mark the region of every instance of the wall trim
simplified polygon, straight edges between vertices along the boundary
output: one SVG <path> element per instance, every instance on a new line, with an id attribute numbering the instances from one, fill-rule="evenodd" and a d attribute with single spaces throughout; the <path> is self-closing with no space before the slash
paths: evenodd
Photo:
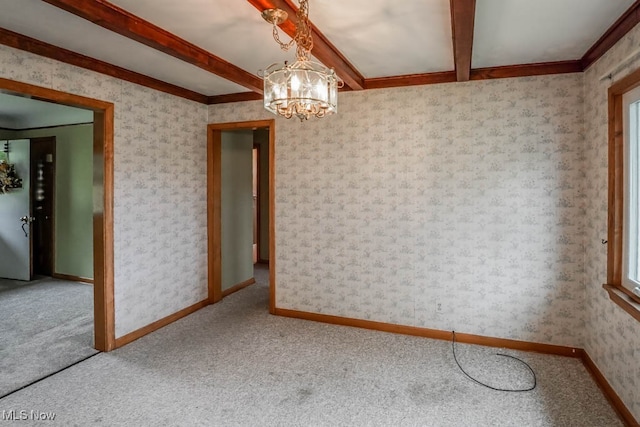
<path id="1" fill-rule="evenodd" d="M 243 282 L 237 284 L 233 286 L 232 287 L 222 291 L 222 296 L 223 298 L 249 286 L 256 283 L 255 277 L 254 279 L 253 277 Z"/>
<path id="2" fill-rule="evenodd" d="M 584 71 L 599 59 L 607 52 L 623 37 L 640 22 L 640 0 L 638 0 L 628 8 L 606 31 L 587 51 L 580 60 Z"/>
<path id="3" fill-rule="evenodd" d="M 54 272 L 52 275 L 53 278 L 70 281 L 86 283 L 94 285 L 94 280 L 91 278 L 87 278 L 74 275 L 71 275 Z"/>
<path id="4" fill-rule="evenodd" d="M 116 78 L 200 103 L 206 104 L 208 99 L 206 95 L 195 92 L 124 68 L 59 47 L 4 29 L 0 28 L 0 44 L 52 59 Z"/>
<path id="5" fill-rule="evenodd" d="M 93 180 L 94 196 L 101 193 L 102 197 L 94 197 L 93 208 L 93 251 L 94 273 L 94 346 L 99 351 L 111 351 L 115 344 L 114 270 L 114 234 L 113 230 L 114 166 L 114 103 L 107 102 L 56 90 L 4 78 L 0 78 L 0 88 L 5 93 L 30 96 L 35 99 L 50 101 L 60 104 L 88 109 L 94 111 L 93 141 L 92 139 L 94 168 Z M 2 36 L 4 30 L 0 29 L 0 43 L 3 43 Z"/>
<path id="6" fill-rule="evenodd" d="M 185 308 L 175 313 L 158 320 L 148 325 L 115 339 L 115 347 L 118 348 L 130 343 L 146 335 L 172 323 L 180 319 L 201 309 L 210 304 L 209 299 L 204 300 Z"/>
<path id="7" fill-rule="evenodd" d="M 275 305 L 276 284 L 275 265 L 276 244 L 275 217 L 275 118 L 265 120 L 221 123 L 210 123 L 207 127 L 207 236 L 208 258 L 208 291 L 210 303 L 216 303 L 224 297 L 222 290 L 221 249 L 221 137 L 222 131 L 242 129 L 269 128 L 269 140 L 268 144 L 269 162 L 268 171 L 269 181 L 269 225 L 269 255 L 271 259 L 269 266 L 269 312 L 274 315 Z"/>
<path id="8" fill-rule="evenodd" d="M 617 413 L 626 425 L 636 427 L 640 426 L 640 424 L 629 410 L 598 368 L 594 361 L 590 357 L 586 351 L 583 351 L 582 361 L 587 370 L 591 375 L 605 396 L 609 401 Z"/>
<path id="9" fill-rule="evenodd" d="M 619 287 L 614 285 L 604 284 L 603 287 L 607 292 L 609 296 L 610 300 L 619 306 L 634 318 L 640 322 L 640 304 L 632 299 L 625 287 Z"/>
<path id="10" fill-rule="evenodd" d="M 438 330 L 420 327 L 391 324 L 387 323 L 306 312 L 276 308 L 275 313 L 276 315 L 333 324 L 415 336 L 449 341 L 453 338 L 451 331 Z M 524 351 L 581 358 L 584 351 L 580 348 L 563 346 L 483 336 L 456 332 L 456 342 Z"/>
<path id="11" fill-rule="evenodd" d="M 576 358 L 580 359 L 623 422 L 630 426 L 636 427 L 640 425 L 611 386 L 584 349 L 580 348 L 538 343 L 508 339 L 483 336 L 456 332 L 456 342 L 492 347 L 508 348 L 508 349 Z M 452 332 L 419 327 L 399 325 L 323 314 L 276 308 L 273 314 L 281 316 L 337 325 L 356 327 L 366 329 L 448 341 L 452 341 Z"/>

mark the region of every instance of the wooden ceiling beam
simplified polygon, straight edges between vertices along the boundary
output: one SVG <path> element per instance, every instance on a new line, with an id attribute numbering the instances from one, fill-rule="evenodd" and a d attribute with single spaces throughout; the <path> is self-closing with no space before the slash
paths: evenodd
<path id="1" fill-rule="evenodd" d="M 505 78 L 533 76 L 555 74 L 576 73 L 584 71 L 580 60 L 573 60 L 571 61 L 563 61 L 539 63 L 513 65 L 472 69 L 471 71 L 470 80 L 481 80 Z"/>
<path id="2" fill-rule="evenodd" d="M 453 71 L 447 71 L 445 72 L 441 72 L 417 74 L 365 79 L 365 89 L 374 89 L 398 87 L 444 83 L 456 82 L 456 73 Z"/>
<path id="3" fill-rule="evenodd" d="M 0 28 L 0 44 L 42 56 L 113 77 L 197 102 L 207 104 L 208 96 L 132 71 L 62 48 L 4 29 Z"/>
<path id="4" fill-rule="evenodd" d="M 450 0 L 451 17 L 452 25 L 452 34 L 455 68 L 457 81 L 461 82 L 468 81 L 470 77 L 472 61 L 472 52 L 474 32 L 475 8 L 476 0 Z"/>
<path id="5" fill-rule="evenodd" d="M 637 0 L 602 36 L 583 56 L 581 59 L 582 66 L 585 70 L 600 58 L 637 24 L 640 23 L 640 0 Z"/>
<path id="6" fill-rule="evenodd" d="M 262 100 L 263 96 L 254 92 L 243 92 L 239 93 L 236 93 L 220 95 L 209 96 L 207 102 L 208 105 L 227 103 L 240 102 L 245 101 Z"/>
<path id="7" fill-rule="evenodd" d="M 262 79 L 161 28 L 130 13 L 104 0 L 42 0 L 48 3 L 87 20 L 102 27 L 196 66 L 260 94 L 264 91 Z"/>
<path id="8" fill-rule="evenodd" d="M 334 68 L 338 76 L 353 90 L 360 90 L 364 89 L 364 78 L 355 68 L 321 32 L 310 22 L 311 29 L 314 45 L 312 51 L 313 55 L 326 66 Z M 294 21 L 296 15 L 297 9 L 289 0 L 248 0 L 253 6 L 261 12 L 266 9 L 277 8 L 284 10 L 288 14 L 289 18 L 279 26 L 283 31 L 291 37 L 295 36 L 296 28 Z"/>

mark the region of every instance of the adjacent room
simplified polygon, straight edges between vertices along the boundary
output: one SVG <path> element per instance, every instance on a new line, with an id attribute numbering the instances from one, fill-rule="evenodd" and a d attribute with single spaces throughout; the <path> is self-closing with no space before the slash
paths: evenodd
<path id="1" fill-rule="evenodd" d="M 7 280 L 0 282 L 0 386 L 0 417 L 6 421 L 51 421 L 60 425 L 158 425 L 637 426 L 640 421 L 640 53 L 640 0 L 359 0 L 344 2 L 325 0 L 0 0 L 0 95 L 15 102 L 0 102 L 0 120 L 8 120 L 20 100 L 84 112 L 88 117 L 67 123 L 0 124 L 0 266 Z M 38 249 L 44 189 L 37 186 L 49 172 L 56 177 L 52 253 Z M 68 326 L 33 332 L 28 346 L 19 341 L 20 332 L 81 307 Z M 25 292 L 65 285 L 85 291 L 83 303 L 62 292 L 54 304 Z M 55 361 L 27 375 L 25 365 L 46 356 Z M 80 352 L 57 363 L 69 342 L 83 342 Z M 85 132 L 81 145 L 67 133 L 69 127 Z"/>
<path id="2" fill-rule="evenodd" d="M 3 339 L 0 355 L 0 396 L 5 395 L 96 353 L 93 340 L 93 228 L 92 198 L 93 112 L 18 96 L 0 94 L 0 138 L 2 146 L 0 158 L 14 169 L 19 185 L 3 187 L 0 203 L 0 242 L 2 253 L 0 260 L 0 329 Z"/>

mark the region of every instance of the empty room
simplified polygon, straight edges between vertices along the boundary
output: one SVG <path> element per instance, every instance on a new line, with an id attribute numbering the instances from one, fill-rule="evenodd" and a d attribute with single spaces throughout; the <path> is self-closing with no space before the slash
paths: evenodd
<path id="1" fill-rule="evenodd" d="M 12 102 L 0 102 L 0 277 L 0 403 L 0 424 L 234 426 L 638 426 L 640 413 L 640 0 L 350 0 L 0 0 L 0 93 Z M 83 197 L 56 195 L 51 230 L 53 278 L 44 280 L 32 271 L 38 262 L 39 166 L 19 151 L 40 138 L 55 136 L 55 171 L 48 182 L 58 188 L 82 186 Z M 61 329 L 53 312 L 69 313 L 81 307 L 83 331 Z M 63 108 L 84 113 L 83 118 L 62 124 L 48 119 Z M 76 148 L 63 133 L 65 127 L 82 127 L 86 136 Z M 82 302 L 56 291 L 63 281 L 85 292 Z M 23 103 L 36 124 L 14 126 Z M 26 346 L 18 338 L 30 323 L 41 326 Z M 82 201 L 82 229 L 72 208 Z M 23 290 L 42 292 L 43 298 L 29 300 Z M 75 353 L 65 353 L 70 341 L 80 343 Z M 82 268 L 63 270 L 63 261 Z M 22 277 L 6 273 L 21 268 Z"/>

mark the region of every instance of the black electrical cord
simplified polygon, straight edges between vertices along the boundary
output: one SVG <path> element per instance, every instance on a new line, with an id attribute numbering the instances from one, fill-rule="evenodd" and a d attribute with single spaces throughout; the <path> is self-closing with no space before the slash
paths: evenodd
<path id="1" fill-rule="evenodd" d="M 483 386 L 496 391 L 511 392 L 526 392 L 534 390 L 536 388 L 537 382 L 536 376 L 534 371 L 529 364 L 522 360 L 514 356 L 498 353 L 496 355 L 510 358 L 519 361 L 527 367 L 531 373 L 533 378 L 533 385 L 527 388 L 519 389 L 505 389 L 491 386 L 480 381 L 474 378 L 465 371 L 460 364 L 457 359 L 455 347 L 456 342 L 455 339 L 455 331 L 452 331 L 452 344 L 453 356 L 456 363 L 461 371 L 470 379 L 476 383 Z"/>

